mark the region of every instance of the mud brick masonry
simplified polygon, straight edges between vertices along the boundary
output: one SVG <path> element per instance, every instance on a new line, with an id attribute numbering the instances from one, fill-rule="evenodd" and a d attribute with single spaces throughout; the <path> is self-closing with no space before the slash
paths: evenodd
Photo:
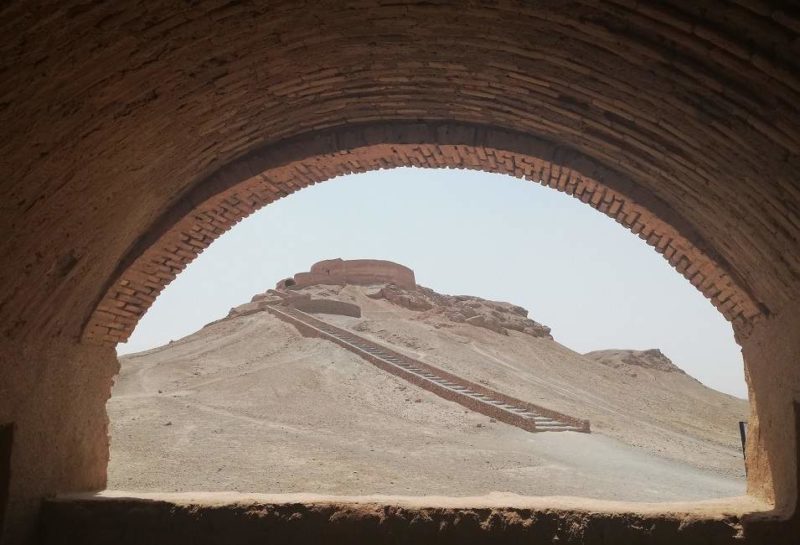
<path id="1" fill-rule="evenodd" d="M 356 260 L 343 260 L 339 258 L 314 263 L 308 272 L 295 274 L 291 279 L 282 280 L 276 285 L 277 289 L 292 287 L 300 288 L 316 284 L 330 284 L 334 285 L 355 284 L 393 284 L 400 287 L 411 289 L 416 288 L 416 282 L 413 270 L 399 264 L 381 260 L 360 259 Z"/>

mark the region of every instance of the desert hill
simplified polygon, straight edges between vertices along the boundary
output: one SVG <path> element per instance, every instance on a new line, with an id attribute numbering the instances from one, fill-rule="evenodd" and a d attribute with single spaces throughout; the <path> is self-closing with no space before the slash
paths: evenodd
<path id="1" fill-rule="evenodd" d="M 601 350 L 585 353 L 584 356 L 617 369 L 621 369 L 633 376 L 637 373 L 636 367 L 649 370 L 653 370 L 686 374 L 683 370 L 676 365 L 658 349 L 642 350 L 643 351 L 631 350 L 618 350 L 610 349 L 608 350 Z"/>
<path id="2" fill-rule="evenodd" d="M 743 494 L 743 467 L 736 425 L 747 416 L 747 402 L 704 387 L 658 351 L 607 350 L 581 355 L 554 341 L 548 327 L 531 319 L 522 307 L 469 296 L 446 296 L 418 286 L 406 272 L 398 283 L 390 275 L 373 278 L 356 267 L 357 276 L 341 275 L 340 264 L 329 265 L 285 281 L 192 335 L 159 348 L 121 358 L 122 368 L 109 407 L 113 427 L 109 487 L 150 490 L 313 491 L 342 494 L 484 494 L 494 491 L 539 495 L 582 495 L 600 498 L 653 501 Z M 324 313 L 315 316 L 416 359 L 510 396 L 591 421 L 592 433 L 530 433 L 478 414 L 378 369 L 355 354 L 325 340 L 308 337 L 264 309 L 271 304 L 285 304 L 286 299 L 334 301 L 356 307 L 360 316 Z"/>

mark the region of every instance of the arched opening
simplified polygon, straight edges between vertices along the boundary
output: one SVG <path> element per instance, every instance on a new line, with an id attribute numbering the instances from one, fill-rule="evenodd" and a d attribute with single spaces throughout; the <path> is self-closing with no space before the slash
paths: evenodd
<path id="1" fill-rule="evenodd" d="M 253 152 L 203 180 L 154 223 L 153 228 L 135 243 L 108 281 L 105 293 L 84 323 L 82 338 L 87 345 L 112 346 L 128 337 L 144 312 L 171 280 L 218 236 L 254 210 L 303 187 L 344 173 L 402 166 L 482 169 L 524 178 L 560 190 L 609 215 L 663 255 L 674 268 L 707 297 L 733 325 L 738 342 L 745 343 L 756 326 L 771 314 L 767 308 L 752 296 L 746 283 L 721 264 L 726 263 L 675 210 L 639 185 L 580 154 L 571 153 L 530 136 L 487 127 L 435 123 L 424 125 L 397 123 L 383 129 L 372 127 L 349 127 L 341 133 L 333 130 L 328 139 L 320 140 L 318 133 Z M 748 489 L 757 499 L 788 498 L 796 486 L 790 482 L 774 480 L 769 451 L 756 441 L 748 443 Z M 764 505 L 747 501 L 730 508 L 729 503 L 719 509 L 733 509 L 737 518 Z M 758 396 L 754 396 L 752 409 L 758 411 Z M 751 418 L 751 425 L 758 425 L 757 411 Z"/>
<path id="2" fill-rule="evenodd" d="M 325 138 L 318 133 L 252 152 L 197 184 L 182 200 L 155 222 L 152 230 L 138 242 L 123 260 L 83 331 L 85 341 L 112 344 L 127 339 L 141 316 L 162 290 L 180 271 L 219 236 L 255 210 L 304 187 L 346 173 L 402 166 L 478 169 L 523 178 L 563 192 L 609 216 L 650 245 L 709 300 L 733 326 L 739 342 L 748 337 L 755 323 L 765 318 L 760 306 L 743 286 L 720 263 L 723 259 L 711 251 L 676 211 L 632 181 L 579 154 L 572 153 L 530 136 L 489 127 L 448 123 L 425 125 L 399 123 L 329 131 Z"/>
<path id="3" fill-rule="evenodd" d="M 126 340 L 140 318 L 158 294 L 191 260 L 217 237 L 252 212 L 303 187 L 346 173 L 401 166 L 479 169 L 516 176 L 562 191 L 610 216 L 651 245 L 710 300 L 733 325 L 738 337 L 746 337 L 755 322 L 764 317 L 763 310 L 749 293 L 743 282 L 732 277 L 721 264 L 723 257 L 716 255 L 675 210 L 630 180 L 583 156 L 530 136 L 489 127 L 455 124 L 423 125 L 400 123 L 384 126 L 369 126 L 330 132 L 324 137 L 317 133 L 255 151 L 194 186 L 188 194 L 156 222 L 148 234 L 137 242 L 123 259 L 84 328 L 84 339 L 111 344 Z"/>
<path id="4" fill-rule="evenodd" d="M 492 275 L 480 275 L 491 284 L 490 278 L 500 278 L 503 268 L 508 273 L 505 277 L 530 275 L 530 282 L 539 285 L 534 291 L 561 291 L 563 288 L 573 293 L 581 289 L 577 285 L 569 290 L 570 281 L 566 285 L 550 284 L 551 274 L 541 279 L 530 269 L 516 269 L 522 260 L 517 259 L 518 254 L 538 255 L 542 261 L 532 269 L 561 270 L 563 276 L 572 272 L 567 270 L 575 268 L 584 272 L 573 279 L 575 282 L 594 286 L 598 290 L 611 291 L 611 285 L 591 279 L 591 260 L 577 262 L 552 260 L 547 253 L 540 255 L 544 245 L 541 242 L 552 238 L 569 245 L 569 240 L 576 239 L 573 244 L 585 252 L 584 246 L 577 239 L 587 240 L 588 244 L 599 247 L 594 259 L 607 259 L 618 268 L 627 269 L 630 265 L 625 259 L 618 259 L 614 253 L 609 252 L 604 239 L 616 234 L 639 252 L 634 255 L 641 259 L 649 258 L 655 266 L 663 267 L 664 277 L 684 286 L 688 295 L 697 296 L 698 304 L 707 305 L 709 314 L 714 314 L 713 309 L 660 259 L 659 255 L 603 215 L 597 214 L 579 202 L 541 186 L 525 183 L 506 176 L 486 175 L 478 172 L 408 169 L 372 172 L 333 181 L 323 187 L 310 188 L 276 204 L 238 226 L 201 256 L 193 267 L 220 262 L 217 278 L 220 285 L 230 284 L 235 280 L 245 282 L 243 263 L 237 267 L 241 260 L 246 263 L 246 257 L 254 254 L 248 249 L 263 246 L 264 250 L 257 251 L 260 258 L 248 262 L 254 267 L 253 276 L 262 281 L 250 283 L 247 290 L 228 300 L 228 305 L 218 311 L 218 314 L 210 314 L 185 334 L 199 330 L 203 324 L 224 317 L 229 307 L 246 304 L 235 312 L 241 312 L 241 318 L 233 318 L 224 324 L 224 328 L 243 327 L 246 320 L 246 345 L 263 345 L 264 352 L 272 353 L 264 337 L 275 335 L 277 346 L 296 338 L 278 329 L 279 323 L 270 320 L 266 312 L 250 314 L 255 303 L 244 303 L 250 301 L 251 295 L 265 291 L 271 284 L 264 285 L 264 279 L 277 278 L 277 274 L 286 274 L 286 264 L 282 270 L 259 264 L 268 260 L 285 264 L 298 251 L 305 257 L 287 269 L 299 272 L 298 278 L 307 278 L 308 263 L 332 251 L 335 256 L 342 250 L 337 241 L 355 237 L 353 247 L 380 249 L 380 254 L 356 251 L 348 257 L 364 257 L 364 255 L 389 259 L 393 258 L 416 269 L 418 283 L 438 290 L 440 293 L 475 294 L 492 300 L 508 301 L 532 310 L 529 317 L 550 326 L 556 325 L 546 315 L 538 298 L 520 301 L 520 292 L 509 291 L 509 296 L 492 295 L 491 286 L 476 281 L 474 291 L 471 288 L 452 288 L 452 283 L 430 283 L 430 274 L 437 270 L 433 260 L 424 265 L 419 260 L 405 260 L 416 255 L 417 259 L 422 255 L 411 253 L 413 246 L 428 247 L 449 264 L 440 266 L 453 278 L 470 276 L 470 271 L 484 266 L 475 261 L 495 261 L 497 268 L 484 267 L 486 271 L 493 271 Z M 433 485 L 434 476 L 449 475 L 450 495 L 461 495 L 467 490 L 461 482 L 461 489 L 455 487 L 453 482 L 468 475 L 466 467 L 450 468 L 451 473 L 446 473 L 446 467 L 440 471 L 431 468 L 407 472 L 421 478 L 421 484 L 412 485 L 413 481 L 400 470 L 399 474 L 386 471 L 387 468 L 398 469 L 391 466 L 392 457 L 381 458 L 370 452 L 402 452 L 401 441 L 397 445 L 388 442 L 407 430 L 388 420 L 375 419 L 376 424 L 372 428 L 376 430 L 364 458 L 358 458 L 351 453 L 360 445 L 358 438 L 348 435 L 349 429 L 340 423 L 341 415 L 351 415 L 352 422 L 370 422 L 373 408 L 368 395 L 362 390 L 337 389 L 320 380 L 309 381 L 313 389 L 293 377 L 288 369 L 300 373 L 300 362 L 293 362 L 288 368 L 285 376 L 278 364 L 280 360 L 274 355 L 275 367 L 257 366 L 255 349 L 245 355 L 238 352 L 230 354 L 231 361 L 240 360 L 241 365 L 229 376 L 238 377 L 239 373 L 252 373 L 254 379 L 240 382 L 235 392 L 220 387 L 223 384 L 223 375 L 218 373 L 218 368 L 201 361 L 201 353 L 214 349 L 211 338 L 217 338 L 216 328 L 223 327 L 223 324 L 215 324 L 182 341 L 179 359 L 170 360 L 163 350 L 156 351 L 159 359 L 158 367 L 145 354 L 124 362 L 125 380 L 120 379 L 124 385 L 145 380 L 149 383 L 149 390 L 140 392 L 138 389 L 124 392 L 127 399 L 113 402 L 109 409 L 112 422 L 126 422 L 112 431 L 112 469 L 109 487 L 136 489 L 133 484 L 125 485 L 126 474 L 119 463 L 121 453 L 115 448 L 115 438 L 129 436 L 143 437 L 140 430 L 146 429 L 166 438 L 173 435 L 183 439 L 174 441 L 175 448 L 167 440 L 160 449 L 151 444 L 149 452 L 170 452 L 167 459 L 178 462 L 177 444 L 200 446 L 204 454 L 202 456 L 219 462 L 209 470 L 201 470 L 196 464 L 181 464 L 196 469 L 190 472 L 193 480 L 189 490 L 203 489 L 203 477 L 207 475 L 206 490 L 218 490 L 221 482 L 222 489 L 231 489 L 235 480 L 238 491 L 269 491 L 270 492 L 311 491 L 331 493 L 331 489 L 340 491 L 336 493 L 366 494 L 375 493 L 431 494 L 448 493 L 446 488 L 425 488 Z M 181 417 L 182 406 L 192 404 L 191 414 L 202 409 L 202 415 L 208 418 L 206 428 L 215 430 L 215 435 L 211 436 L 209 446 L 226 437 L 233 446 L 241 443 L 235 439 L 235 430 L 240 428 L 233 413 L 254 419 L 249 423 L 254 426 L 250 438 L 252 439 L 252 454 L 249 459 L 258 458 L 264 465 L 252 470 L 246 464 L 236 464 L 236 454 L 242 450 L 234 447 L 229 460 L 224 454 L 212 455 L 211 448 L 203 448 L 202 426 L 193 428 L 196 431 L 187 442 L 182 432 L 184 425 L 192 426 Z M 293 460 L 286 470 L 270 456 L 276 449 L 268 445 L 291 443 L 292 437 L 281 439 L 272 434 L 263 433 L 257 419 L 267 419 L 273 427 L 280 423 L 293 426 L 308 426 L 310 430 L 318 430 L 320 437 L 325 438 L 328 431 L 338 438 L 349 438 L 354 446 L 346 450 L 336 451 L 337 443 L 319 451 L 319 445 L 313 450 L 305 442 L 306 448 L 285 456 L 286 460 Z M 486 466 L 486 459 L 469 465 L 481 465 L 484 469 L 480 483 L 476 478 L 471 489 L 486 493 L 488 490 L 509 490 L 518 493 L 553 495 L 558 493 L 553 486 L 535 486 L 534 465 L 510 486 L 509 481 L 498 471 L 496 465 Z M 407 339 L 405 342 L 415 344 L 395 345 L 389 332 L 394 331 L 390 322 L 374 322 L 376 316 L 370 315 L 371 300 L 362 296 L 356 301 L 366 313 L 364 320 L 354 320 L 345 324 L 349 329 L 353 325 L 355 332 L 362 337 L 384 329 L 387 333 L 377 341 L 396 350 L 409 350 L 409 346 L 417 346 L 417 349 L 411 348 L 412 355 L 434 341 L 413 340 L 417 334 L 404 324 L 395 332 Z M 552 397 L 545 392 L 530 397 L 534 391 L 528 379 L 515 381 L 516 385 L 492 376 L 467 375 L 468 380 L 480 383 L 481 380 L 487 381 L 492 389 L 523 400 L 535 401 L 546 408 L 555 409 Z M 441 332 L 454 331 L 454 326 L 467 338 L 474 332 L 479 351 L 496 350 L 499 344 L 522 346 L 526 338 L 513 332 L 510 336 L 492 333 L 484 340 L 481 331 L 492 331 L 468 325 L 461 326 L 450 320 L 441 321 Z M 496 375 L 502 365 L 477 351 L 456 351 L 454 346 L 450 349 L 454 355 L 452 363 L 442 352 L 442 346 L 437 351 L 443 359 L 438 365 L 453 372 L 464 373 L 463 363 L 468 361 L 472 369 L 493 369 L 493 364 L 499 367 L 492 372 Z M 332 464 L 330 459 L 354 460 L 350 469 L 358 471 L 358 482 L 352 485 L 377 486 L 372 479 L 385 472 L 394 476 L 386 479 L 384 488 L 348 489 L 344 487 L 354 478 L 348 471 L 342 475 L 318 476 L 321 467 L 341 468 L 345 463 Z M 348 368 L 349 361 L 341 361 L 337 355 L 317 354 L 314 364 L 303 362 L 302 370 L 312 377 L 316 373 L 327 379 L 335 369 Z M 216 292 L 214 275 L 206 276 L 187 291 L 188 298 L 185 303 L 193 306 L 192 314 L 199 314 L 194 302 L 202 298 L 202 285 Z M 431 433 L 431 426 L 417 425 L 416 433 L 406 433 L 411 438 L 407 446 L 414 450 L 416 459 L 422 458 L 426 437 Z M 586 407 L 574 406 L 571 410 L 567 406 L 559 409 L 574 416 L 590 419 L 595 432 L 597 427 L 605 432 L 604 426 L 594 419 L 596 414 L 602 421 L 608 418 L 605 414 L 598 416 L 596 411 L 586 412 Z M 402 399 L 394 400 L 393 390 L 376 383 L 373 392 L 383 392 L 380 397 L 387 407 L 395 408 L 400 415 L 405 407 Z M 250 399 L 248 392 L 252 388 L 254 398 L 268 400 L 273 398 L 282 400 L 279 406 L 267 405 L 275 408 L 266 410 L 255 403 L 223 402 L 227 392 L 228 399 Z M 503 422 L 493 424 L 488 417 L 472 423 L 472 431 L 484 434 L 495 433 L 497 426 L 505 427 L 510 425 Z M 303 291 L 316 299 L 347 300 L 345 294 L 338 295 L 339 288 L 332 286 L 315 292 Z M 583 306 L 570 298 L 571 305 L 565 301 L 573 313 L 589 313 L 595 301 L 590 293 L 586 293 Z M 173 378 L 158 383 L 158 393 L 154 382 L 144 377 L 167 377 L 165 366 L 177 365 L 181 371 L 175 373 L 175 381 L 180 382 L 180 386 L 173 386 Z M 743 471 L 738 445 L 730 452 L 720 455 L 706 454 L 708 461 L 726 459 L 732 453 L 737 470 Z M 323 277 L 334 275 L 334 284 L 338 284 L 340 277 L 324 261 L 310 269 Z M 308 403 L 323 407 L 323 421 L 330 419 L 330 427 L 316 428 L 315 412 L 306 407 Z M 498 457 L 490 456 L 484 448 L 479 449 L 487 459 L 512 461 L 502 454 L 502 435 L 497 435 L 496 446 L 487 441 L 487 444 L 498 449 Z M 170 476 L 164 481 L 164 490 L 171 490 L 180 485 L 178 469 L 162 473 Z M 423 389 L 416 396 L 423 401 L 420 404 L 413 404 L 414 399 L 407 403 L 419 412 L 438 402 L 423 396 L 426 395 Z M 658 294 L 635 292 L 641 298 L 643 306 L 660 305 Z M 624 313 L 622 302 L 604 299 L 603 304 L 610 314 Z M 577 346 L 565 341 L 568 327 L 554 327 L 553 336 L 575 351 Z M 137 464 L 135 481 L 140 487 L 153 483 L 154 479 L 145 479 L 143 467 Z M 352 404 L 364 411 L 360 414 L 352 406 L 331 401 L 330 403 L 318 402 L 317 399 L 350 399 L 351 396 L 358 400 Z M 582 353 L 596 348 L 623 347 L 629 346 L 620 342 L 606 342 L 579 350 Z M 380 428 L 394 430 L 393 437 L 378 441 Z M 408 223 L 429 226 L 429 241 L 420 240 L 426 233 Z M 532 451 L 513 462 L 514 464 L 531 464 Z M 372 471 L 364 471 L 363 459 L 381 461 L 373 464 Z M 731 437 L 736 441 L 736 418 L 728 424 Z M 228 412 L 220 421 L 211 411 L 214 407 Z M 595 394 L 600 402 L 608 403 L 605 394 L 598 394 L 600 388 L 595 383 Z M 398 392 L 418 391 L 413 384 L 398 387 Z M 673 497 L 655 492 L 648 499 L 661 499 L 662 501 Z M 580 215 L 573 215 L 573 209 L 594 221 L 581 224 Z M 151 419 L 155 407 L 163 402 L 167 407 Z M 633 272 L 619 271 L 616 273 L 627 280 L 633 278 Z M 196 396 L 190 396 L 190 381 L 198 384 Z M 593 493 L 587 483 L 591 478 L 584 479 L 585 490 L 599 497 L 596 486 Z M 194 274 L 196 269 L 186 272 L 170 288 L 178 287 L 186 274 Z M 651 280 L 650 291 L 659 291 L 659 280 Z M 393 218 L 396 228 L 389 228 L 390 221 L 385 224 L 378 218 Z M 426 308 L 424 300 L 410 306 L 421 311 Z M 507 362 L 515 353 L 493 355 Z M 739 356 L 734 349 L 734 357 L 724 362 L 735 366 Z M 517 435 L 521 446 L 529 434 L 520 431 Z M 691 491 L 703 498 L 699 481 Z M 343 373 L 340 382 L 346 383 L 356 377 Z M 211 386 L 202 385 L 212 377 L 215 390 L 212 398 Z M 267 386 L 263 391 L 256 386 L 256 376 Z M 393 312 L 405 312 L 402 305 L 390 306 Z M 317 484 L 311 488 L 301 486 L 303 481 L 313 481 Z M 518 237 L 504 231 L 528 233 L 528 237 Z M 539 221 L 524 221 L 522 215 L 526 213 Z M 237 251 L 228 242 L 236 239 L 241 250 Z M 504 247 L 506 252 L 486 250 L 487 247 Z M 127 423 L 134 415 L 147 414 L 144 419 L 138 416 L 136 422 Z M 673 403 L 683 406 L 685 398 L 673 398 Z M 298 354 L 307 354 L 316 348 L 298 349 Z M 413 293 L 397 289 L 397 296 L 402 297 Z M 224 345 L 232 344 L 239 337 L 226 338 Z M 621 373 L 617 379 L 639 380 Z M 464 459 L 470 450 L 467 442 L 463 445 Z M 674 361 L 684 366 L 686 361 L 672 355 Z M 552 214 L 544 215 L 548 207 L 558 207 Z M 287 234 L 294 234 L 291 243 L 284 244 Z M 193 461 L 191 452 L 184 451 L 188 463 Z M 371 202 L 377 202 L 375 212 L 368 211 Z M 640 379 L 648 375 L 641 367 L 638 372 Z M 316 461 L 304 461 L 308 451 Z M 494 222 L 481 221 L 481 216 L 494 218 Z M 308 246 L 318 247 L 317 253 L 309 253 Z M 566 368 L 566 360 L 559 365 L 555 359 L 551 364 Z M 582 495 L 580 489 L 573 488 L 571 495 Z M 177 312 L 170 318 L 170 321 L 181 320 Z M 360 289 L 354 286 L 352 295 L 358 297 Z M 742 491 L 730 491 L 723 495 L 739 495 Z M 374 380 L 379 380 L 383 373 L 376 370 Z M 494 488 L 485 488 L 494 476 Z M 339 224 L 349 224 L 353 229 L 339 228 Z M 524 369 L 525 359 L 514 364 Z M 281 247 L 288 246 L 296 251 L 281 251 Z M 661 314 L 672 315 L 667 308 L 662 308 Z M 221 360 L 221 353 L 216 352 L 212 359 Z M 186 356 L 197 351 L 197 356 L 187 360 Z M 440 437 L 438 449 L 444 440 L 440 433 L 433 434 Z M 374 240 L 371 231 L 382 232 Z M 208 343 L 198 337 L 209 334 Z M 630 389 L 639 387 L 633 382 L 626 386 Z M 520 290 L 519 278 L 513 282 L 517 289 Z M 330 317 L 316 316 L 317 319 L 330 321 Z M 584 320 L 585 327 L 598 329 Z M 466 304 L 458 312 L 471 310 Z M 308 196 L 319 195 L 317 198 L 308 202 Z M 162 343 L 155 343 L 148 346 L 142 346 L 136 351 Z M 442 339 L 450 346 L 450 336 Z M 629 474 L 626 482 L 633 482 L 633 476 Z M 492 195 L 485 194 L 486 189 L 492 188 Z M 521 453 L 525 452 L 524 448 L 512 448 Z M 178 339 L 183 334 L 173 335 L 169 338 Z M 298 419 L 293 415 L 305 415 L 305 419 Z M 673 316 L 678 320 L 682 315 L 676 312 Z M 658 490 L 651 481 L 649 489 Z M 393 283 L 400 285 L 401 281 L 392 278 Z M 435 463 L 441 456 L 429 458 Z M 594 473 L 612 475 L 611 471 Z M 134 447 L 133 439 L 126 446 Z M 642 348 L 664 344 L 643 345 Z M 731 337 L 725 340 L 733 346 Z M 142 395 L 152 393 L 152 399 Z M 274 384 L 283 383 L 279 390 Z M 164 427 L 165 422 L 170 422 L 170 427 Z M 167 411 L 175 409 L 174 416 Z M 632 374 L 638 370 L 631 366 Z M 448 439 L 454 444 L 457 438 Z M 652 324 L 655 329 L 663 326 Z M 463 223 L 459 223 L 459 217 L 463 217 Z M 173 306 L 179 303 L 173 298 Z M 577 354 L 573 360 L 577 366 Z M 625 396 L 639 399 L 641 396 Z M 511 452 L 512 445 L 505 447 Z M 500 239 L 507 240 L 503 246 Z M 529 358 L 527 366 L 533 365 Z M 469 438 L 466 431 L 462 437 Z M 611 452 L 605 451 L 607 459 Z M 472 241 L 473 246 L 463 241 Z M 136 481 L 136 477 L 141 476 L 141 481 Z M 265 454 L 256 456 L 257 451 Z M 396 182 L 388 183 L 388 178 Z M 562 292 L 562 297 L 570 295 Z M 465 314 L 465 318 L 475 314 Z M 142 413 L 140 408 L 148 408 Z M 421 313 L 408 315 L 420 316 Z M 343 324 L 333 321 L 341 327 Z M 256 445 L 265 445 L 263 449 Z M 393 206 L 386 206 L 389 201 Z"/>

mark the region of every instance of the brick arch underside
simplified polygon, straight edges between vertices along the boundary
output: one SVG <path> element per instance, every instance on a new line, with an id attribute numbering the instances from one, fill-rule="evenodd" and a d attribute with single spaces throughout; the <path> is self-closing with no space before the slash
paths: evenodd
<path id="1" fill-rule="evenodd" d="M 529 180 L 565 193 L 607 215 L 636 234 L 659 253 L 696 288 L 732 323 L 738 339 L 745 338 L 762 315 L 756 300 L 727 272 L 722 260 L 707 249 L 688 224 L 659 199 L 630 180 L 583 155 L 529 135 L 493 128 L 453 123 L 418 123 L 398 122 L 317 132 L 250 152 L 192 187 L 130 250 L 117 269 L 84 327 L 83 336 L 88 341 L 111 345 L 127 340 L 141 318 L 164 288 L 213 241 L 251 213 L 304 187 L 346 174 L 404 166 L 482 170 Z"/>

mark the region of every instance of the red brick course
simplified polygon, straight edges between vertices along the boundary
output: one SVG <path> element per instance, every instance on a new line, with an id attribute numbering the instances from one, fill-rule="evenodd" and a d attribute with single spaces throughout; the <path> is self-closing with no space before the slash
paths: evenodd
<path id="1" fill-rule="evenodd" d="M 162 220 L 150 238 L 144 239 L 128 258 L 116 281 L 111 284 L 85 328 L 85 339 L 107 343 L 125 342 L 141 317 L 164 287 L 217 237 L 254 211 L 301 188 L 344 174 L 400 166 L 481 169 L 526 179 L 564 192 L 609 215 L 653 247 L 708 298 L 733 325 L 740 336 L 746 336 L 755 320 L 761 316 L 757 303 L 722 268 L 711 253 L 692 243 L 675 225 L 688 229 L 680 217 L 668 212 L 666 218 L 659 217 L 644 205 L 663 206 L 655 197 L 636 190 L 633 184 L 598 165 L 576 160 L 587 174 L 565 165 L 571 162 L 564 156 L 565 164 L 558 165 L 542 158 L 554 155 L 558 151 L 533 138 L 498 130 L 445 124 L 435 127 L 407 125 L 337 134 L 335 138 L 320 140 L 326 144 L 320 150 L 318 137 L 297 157 L 297 146 L 278 146 L 246 159 L 233 170 L 222 170 L 197 191 L 207 197 L 203 201 L 193 196 L 189 201 L 200 203 L 190 210 L 182 203 Z M 424 141 L 439 138 L 451 143 L 400 144 L 407 140 Z M 355 140 L 360 144 L 357 148 L 331 149 L 332 144 L 346 145 Z M 475 142 L 494 142 L 508 149 L 479 145 Z M 256 172 L 261 168 L 266 169 L 253 177 L 240 172 Z M 624 189 L 638 196 L 643 204 L 626 194 Z M 521 154 L 522 149 L 530 150 L 538 155 Z"/>

